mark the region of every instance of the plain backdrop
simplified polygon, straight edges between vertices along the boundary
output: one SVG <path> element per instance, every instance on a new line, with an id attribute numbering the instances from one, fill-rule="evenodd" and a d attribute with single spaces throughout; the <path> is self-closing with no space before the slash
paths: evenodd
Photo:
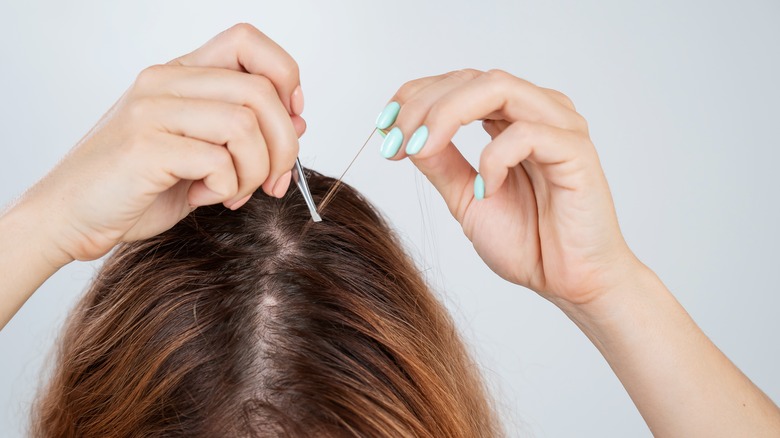
<path id="1" fill-rule="evenodd" d="M 571 97 L 588 122 L 612 190 L 624 235 L 637 255 L 657 272 L 707 334 L 769 397 L 780 401 L 780 293 L 777 283 L 780 245 L 777 168 L 780 158 L 780 60 L 780 4 L 776 0 L 631 2 L 619 0 L 595 2 L 577 0 L 448 2 L 292 1 L 23 1 L 1 0 L 0 15 L 0 204 L 7 204 L 43 175 L 84 135 L 145 67 L 187 53 L 236 22 L 251 22 L 286 48 L 301 65 L 308 129 L 300 144 L 303 164 L 330 175 L 339 175 L 372 129 L 375 117 L 398 87 L 407 80 L 463 68 L 500 68 L 543 86 L 559 89 Z M 434 190 L 409 162 L 387 162 L 379 156 L 380 137 L 375 136 L 346 177 L 388 216 L 469 340 L 497 399 L 510 436 L 564 437 L 647 436 L 651 434 L 620 384 L 596 349 L 559 310 L 532 292 L 501 280 L 484 266 Z M 0 437 L 25 436 L 30 407 L 66 314 L 100 266 L 96 263 L 72 263 L 50 279 L 0 333 Z M 488 137 L 476 125 L 465 127 L 455 140 L 474 165 Z"/>

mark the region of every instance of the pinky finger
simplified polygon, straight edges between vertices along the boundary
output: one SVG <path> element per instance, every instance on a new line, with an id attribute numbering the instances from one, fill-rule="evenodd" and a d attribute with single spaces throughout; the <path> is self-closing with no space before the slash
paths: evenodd
<path id="1" fill-rule="evenodd" d="M 522 121 L 517 121 L 504 128 L 484 149 L 481 155 L 479 169 L 485 184 L 486 196 L 494 194 L 504 183 L 510 170 L 526 160 L 536 163 L 547 181 L 552 184 L 566 188 L 573 188 L 581 185 L 579 180 L 582 176 L 592 173 L 589 167 L 594 164 L 598 167 L 598 160 L 590 160 L 596 157 L 595 150 L 586 138 L 574 132 L 544 124 Z"/>

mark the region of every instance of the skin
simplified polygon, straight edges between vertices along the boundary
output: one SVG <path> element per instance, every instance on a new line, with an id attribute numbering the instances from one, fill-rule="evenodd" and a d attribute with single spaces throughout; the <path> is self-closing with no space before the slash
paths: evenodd
<path id="1" fill-rule="evenodd" d="M 501 71 L 464 70 L 405 83 L 391 100 L 402 104 L 395 124 L 407 139 L 424 123 L 431 132 L 422 150 L 409 158 L 434 184 L 484 262 L 503 279 L 532 289 L 564 311 L 594 343 L 622 382 L 655 436 L 779 436 L 780 409 L 747 378 L 705 336 L 654 273 L 636 258 L 621 235 L 610 192 L 586 123 L 566 95 L 530 83 Z M 58 269 L 73 260 L 97 260 L 119 242 L 145 239 L 168 229 L 198 206 L 220 203 L 236 210 L 258 186 L 271 196 L 282 196 L 290 184 L 290 172 L 298 152 L 297 138 L 304 132 L 303 103 L 297 64 L 287 53 L 255 28 L 242 24 L 227 30 L 197 50 L 167 64 L 146 69 L 101 121 L 51 172 L 28 191 L 0 217 L 0 276 L 6 280 L 0 294 L 0 327 L 4 326 L 35 290 Z M 450 141 L 460 126 L 480 119 L 493 140 L 482 150 L 479 171 L 485 181 L 486 199 L 476 200 L 472 187 L 477 173 Z M 406 158 L 403 147 L 393 160 Z"/>

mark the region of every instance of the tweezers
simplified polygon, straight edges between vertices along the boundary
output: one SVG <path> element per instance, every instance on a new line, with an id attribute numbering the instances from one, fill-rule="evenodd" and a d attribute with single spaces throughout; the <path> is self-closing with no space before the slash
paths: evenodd
<path id="1" fill-rule="evenodd" d="M 301 193 L 303 196 L 308 208 L 314 222 L 321 222 L 322 220 L 317 211 L 317 208 L 307 183 L 303 169 L 301 164 L 299 158 L 296 158 L 295 166 L 292 170 L 292 177 Z"/>

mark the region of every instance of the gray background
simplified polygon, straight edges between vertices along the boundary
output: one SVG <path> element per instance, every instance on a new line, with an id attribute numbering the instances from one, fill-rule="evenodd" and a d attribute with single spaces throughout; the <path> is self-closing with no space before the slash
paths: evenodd
<path id="1" fill-rule="evenodd" d="M 777 1 L 607 1 L 419 2 L 299 2 L 221 1 L 48 2 L 3 0 L 0 10 L 0 204 L 6 204 L 45 173 L 86 132 L 131 83 L 140 69 L 186 53 L 237 21 L 251 22 L 284 46 L 300 63 L 309 129 L 302 141 L 303 164 L 332 175 L 339 175 L 372 128 L 375 117 L 399 85 L 408 80 L 464 67 L 499 68 L 569 95 L 588 121 L 612 189 L 623 230 L 632 250 L 662 278 L 713 341 L 774 400 L 780 400 L 780 361 L 777 275 L 780 213 L 777 203 L 778 134 L 780 5 Z M 376 136 L 346 178 L 385 211 L 459 322 L 492 385 L 510 434 L 542 437 L 651 435 L 627 395 L 595 348 L 559 310 L 531 292 L 502 281 L 483 265 L 435 192 L 408 162 L 388 163 L 378 153 L 380 140 Z M 23 436 L 30 406 L 63 319 L 99 265 L 75 262 L 49 279 L 0 334 L 0 437 Z M 474 164 L 488 137 L 475 125 L 458 133 L 459 144 Z"/>

